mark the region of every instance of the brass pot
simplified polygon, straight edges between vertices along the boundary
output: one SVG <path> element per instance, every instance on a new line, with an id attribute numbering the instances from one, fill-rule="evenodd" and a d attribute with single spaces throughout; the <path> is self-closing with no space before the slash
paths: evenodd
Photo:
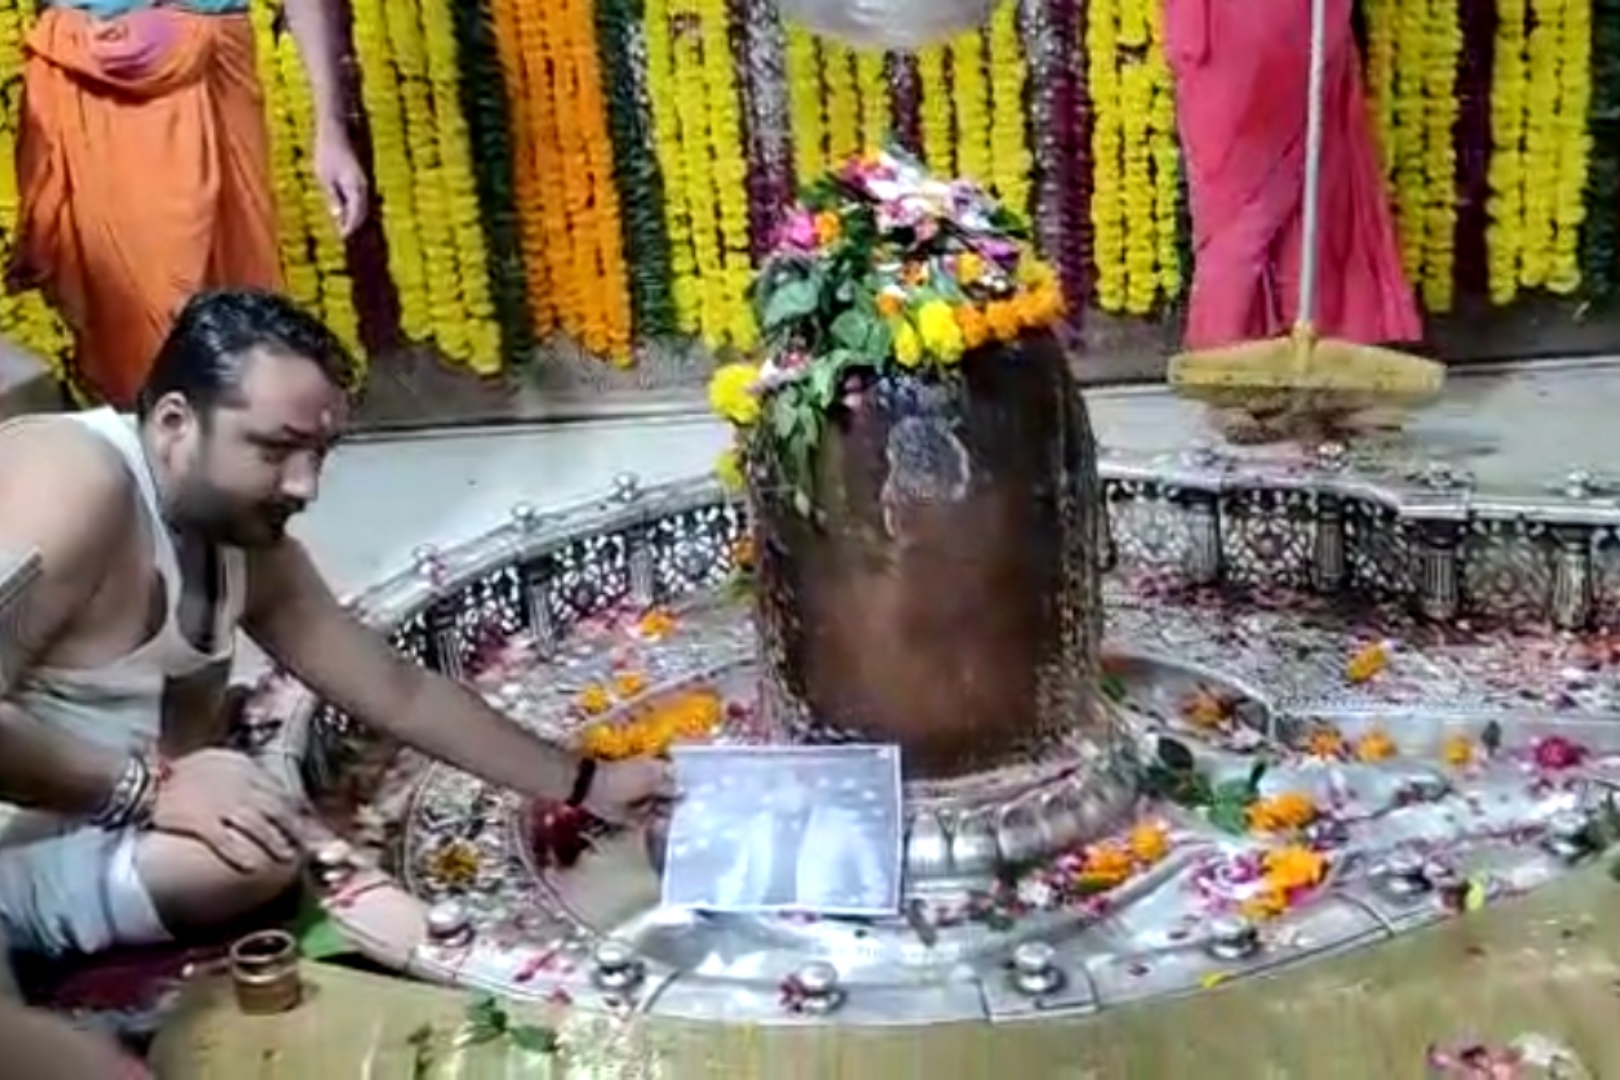
<path id="1" fill-rule="evenodd" d="M 229 956 L 231 976 L 238 1008 L 245 1014 L 264 1015 L 287 1012 L 298 1006 L 303 996 L 297 943 L 290 934 L 279 930 L 268 930 L 247 935 L 233 944 Z"/>
<path id="2" fill-rule="evenodd" d="M 803 741 L 873 741 L 899 744 L 908 778 L 942 779 L 1030 758 L 1095 713 L 1101 620 L 1099 557 L 1104 534 L 1093 435 L 1063 350 L 1049 334 L 965 356 L 957 379 L 898 374 L 877 380 L 831 419 L 814 463 L 811 514 L 800 512 L 766 463 L 752 493 L 758 566 L 757 618 L 766 654 L 766 706 L 773 720 Z"/>

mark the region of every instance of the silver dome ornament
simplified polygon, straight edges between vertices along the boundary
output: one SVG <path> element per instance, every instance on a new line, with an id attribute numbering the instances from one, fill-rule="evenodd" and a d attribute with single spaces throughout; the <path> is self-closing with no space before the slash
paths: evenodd
<path id="1" fill-rule="evenodd" d="M 778 0 L 783 17 L 814 32 L 853 47 L 877 50 L 915 51 L 987 25 L 997 0 Z"/>

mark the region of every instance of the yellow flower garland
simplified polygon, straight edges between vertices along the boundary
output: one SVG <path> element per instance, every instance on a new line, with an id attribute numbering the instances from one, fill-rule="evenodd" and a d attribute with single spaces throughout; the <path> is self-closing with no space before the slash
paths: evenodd
<path id="1" fill-rule="evenodd" d="M 1393 97 L 1393 142 L 1390 154 L 1394 177 L 1394 208 L 1399 228 L 1400 255 L 1404 274 L 1409 283 L 1418 281 L 1422 272 L 1427 224 L 1423 212 L 1427 202 L 1424 156 L 1428 130 L 1425 124 L 1426 103 L 1423 78 L 1429 42 L 1427 36 L 1427 0 L 1398 0 L 1394 10 L 1398 28 Z"/>
<path id="2" fill-rule="evenodd" d="M 338 235 L 313 170 L 314 106 L 296 47 L 289 34 L 275 32 L 279 6 L 268 3 L 254 3 L 250 10 L 270 141 L 273 186 L 276 194 L 278 243 L 285 286 L 295 300 L 317 312 L 360 360 L 363 356 L 345 246 Z"/>
<path id="3" fill-rule="evenodd" d="M 452 310 L 462 351 L 456 353 L 437 331 L 437 341 L 452 359 L 465 362 L 476 374 L 496 374 L 501 367 L 501 335 L 489 287 L 489 263 L 476 184 L 470 136 L 460 102 L 458 48 L 450 0 L 418 0 L 425 49 L 426 69 L 435 104 L 435 147 L 439 168 L 439 192 L 446 212 L 447 246 L 451 252 L 441 261 L 457 266 L 453 284 L 459 287 L 459 301 Z"/>
<path id="4" fill-rule="evenodd" d="M 958 174 L 987 187 L 993 181 L 992 166 L 989 88 L 985 72 L 986 59 L 982 34 L 976 30 L 959 35 L 950 44 L 952 87 L 952 102 L 955 112 L 955 151 Z"/>
<path id="5" fill-rule="evenodd" d="M 1028 73 L 1018 25 L 1018 4 L 1004 0 L 993 13 L 988 32 L 991 91 L 990 149 L 992 190 L 1002 202 L 1022 214 L 1030 213 L 1032 157 L 1028 143 L 1024 99 Z"/>
<path id="6" fill-rule="evenodd" d="M 1554 223 L 1553 218 L 1558 182 L 1558 108 L 1562 39 L 1562 0 L 1530 0 L 1531 28 L 1527 41 L 1529 80 L 1526 107 L 1524 147 L 1524 229 L 1519 278 L 1520 285 L 1531 289 L 1546 284 L 1551 268 Z"/>
<path id="7" fill-rule="evenodd" d="M 920 88 L 919 105 L 923 160 L 934 173 L 942 175 L 953 175 L 957 170 L 957 159 L 952 134 L 953 116 L 950 91 L 945 74 L 946 46 L 935 45 L 921 50 L 917 55 Z"/>
<path id="8" fill-rule="evenodd" d="M 1399 27 L 1397 13 L 1400 0 L 1368 0 L 1365 4 L 1365 20 L 1367 28 L 1367 53 L 1365 61 L 1365 90 L 1385 181 L 1392 186 L 1395 169 L 1394 154 L 1394 87 Z"/>
<path id="9" fill-rule="evenodd" d="M 1427 310 L 1444 313 L 1452 308 L 1455 276 L 1455 233 L 1457 221 L 1457 162 L 1453 134 L 1459 113 L 1456 83 L 1462 48 L 1462 35 L 1457 0 L 1429 0 L 1429 21 L 1425 38 L 1427 43 L 1423 81 L 1426 100 L 1424 176 L 1425 200 L 1420 294 Z"/>
<path id="10" fill-rule="evenodd" d="M 855 52 L 856 78 L 860 101 L 862 143 L 865 148 L 882 147 L 887 141 L 891 124 L 889 95 L 885 69 L 885 58 L 882 52 L 870 49 L 862 49 Z"/>
<path id="11" fill-rule="evenodd" d="M 854 57 L 850 48 L 824 40 L 821 44 L 821 73 L 825 96 L 826 136 L 829 157 L 835 162 L 848 160 L 860 151 L 862 140 L 860 125 L 861 106 L 853 69 Z"/>
<path id="12" fill-rule="evenodd" d="M 707 344 L 747 350 L 755 344 L 756 330 L 752 307 L 747 298 L 753 272 L 746 176 L 748 160 L 735 63 L 730 47 L 729 16 L 726 0 L 697 0 L 696 10 L 703 29 L 703 87 L 707 111 L 708 152 L 713 163 L 713 199 L 718 211 L 719 236 L 722 247 L 722 273 L 708 285 L 718 293 L 713 306 L 724 313 L 723 321 L 710 333 Z"/>
<path id="13" fill-rule="evenodd" d="M 801 179 L 820 175 L 827 166 L 826 127 L 823 111 L 822 75 L 818 44 L 814 36 L 801 26 L 790 24 L 786 31 L 786 76 L 789 95 L 796 173 Z"/>
<path id="14" fill-rule="evenodd" d="M 8 226 L 0 231 L 0 258 L 9 264 L 12 254 L 10 224 L 16 221 L 20 203 L 14 167 L 18 117 L 16 102 L 23 62 L 23 42 L 34 17 L 35 5 L 14 0 L 0 0 L 0 86 L 6 87 L 3 112 L 0 116 L 0 221 Z M 71 333 L 39 291 L 31 290 L 19 294 L 0 288 L 0 331 L 23 349 L 46 363 L 57 380 L 67 383 L 67 359 L 72 347 Z"/>
<path id="15" fill-rule="evenodd" d="M 1517 294 L 1525 243 L 1525 154 L 1526 66 L 1526 0 L 1497 0 L 1498 23 L 1492 56 L 1491 124 L 1493 149 L 1488 168 L 1489 189 L 1487 239 L 1489 293 L 1493 304 L 1509 304 Z"/>
<path id="16" fill-rule="evenodd" d="M 1592 35 L 1592 0 L 1564 0 L 1558 113 L 1557 160 L 1558 178 L 1553 210 L 1554 224 L 1553 253 L 1546 287 L 1558 294 L 1571 294 L 1580 286 L 1580 232 L 1586 216 L 1585 190 L 1587 185 L 1591 147 L 1588 118 L 1592 88 L 1591 57 Z"/>
<path id="17" fill-rule="evenodd" d="M 1158 287 L 1166 300 L 1179 296 L 1183 288 L 1180 245 L 1181 164 L 1174 95 L 1174 83 L 1165 51 L 1163 6 L 1156 2 L 1148 7 L 1147 16 L 1151 46 L 1145 59 L 1152 94 L 1149 121 L 1150 141 L 1149 153 L 1153 176 L 1153 217 L 1156 253 L 1156 274 Z"/>
<path id="18" fill-rule="evenodd" d="M 664 213 L 671 246 L 672 272 L 672 295 L 676 310 L 677 327 L 685 334 L 695 334 L 699 331 L 701 290 L 688 210 L 691 200 L 683 150 L 683 132 L 677 87 L 675 49 L 669 0 L 647 0 L 643 28 L 646 45 L 649 92 L 653 110 L 655 147 L 664 186 Z M 802 135 L 796 115 L 795 132 Z"/>
<path id="19" fill-rule="evenodd" d="M 1085 36 L 1088 82 L 1092 100 L 1092 140 L 1093 182 L 1090 216 L 1093 229 L 1093 254 L 1096 271 L 1095 294 L 1100 308 L 1114 313 L 1123 309 L 1126 301 L 1126 226 L 1121 159 L 1124 137 L 1121 82 L 1117 66 L 1120 26 L 1120 5 L 1118 0 L 1092 0 Z"/>

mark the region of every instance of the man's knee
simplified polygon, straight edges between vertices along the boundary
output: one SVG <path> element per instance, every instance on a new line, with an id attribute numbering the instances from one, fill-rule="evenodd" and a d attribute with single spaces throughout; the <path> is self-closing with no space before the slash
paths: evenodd
<path id="1" fill-rule="evenodd" d="M 266 855 L 252 865 L 240 869 L 226 864 L 205 845 L 186 838 L 164 834 L 151 834 L 142 838 L 134 859 L 138 875 L 166 929 L 176 935 L 217 926 L 247 915 L 285 894 L 297 881 L 300 867 L 296 861 L 280 862 Z"/>

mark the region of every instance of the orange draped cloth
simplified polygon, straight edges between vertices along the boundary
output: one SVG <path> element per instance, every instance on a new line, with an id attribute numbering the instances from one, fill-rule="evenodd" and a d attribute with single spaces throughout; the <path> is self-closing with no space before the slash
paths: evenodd
<path id="1" fill-rule="evenodd" d="M 1165 0 L 1167 58 L 1175 77 L 1178 121 L 1186 163 L 1196 258 L 1185 335 L 1189 349 L 1216 347 L 1283 334 L 1295 320 L 1300 268 L 1311 6 L 1303 0 Z M 1314 324 L 1323 335 L 1372 344 L 1419 340 L 1423 328 L 1405 275 L 1362 91 L 1349 0 L 1326 0 L 1324 122 L 1321 172 L 1318 289 Z"/>
<path id="2" fill-rule="evenodd" d="M 133 401 L 181 304 L 199 289 L 228 286 L 279 288 L 281 283 L 266 128 L 249 18 L 243 15 L 197 15 L 170 8 L 103 22 L 71 8 L 44 10 L 28 39 L 17 163 L 21 209 L 13 273 L 16 283 L 41 287 L 73 328 L 77 344 L 77 373 L 85 389 L 106 402 L 126 407 Z"/>

